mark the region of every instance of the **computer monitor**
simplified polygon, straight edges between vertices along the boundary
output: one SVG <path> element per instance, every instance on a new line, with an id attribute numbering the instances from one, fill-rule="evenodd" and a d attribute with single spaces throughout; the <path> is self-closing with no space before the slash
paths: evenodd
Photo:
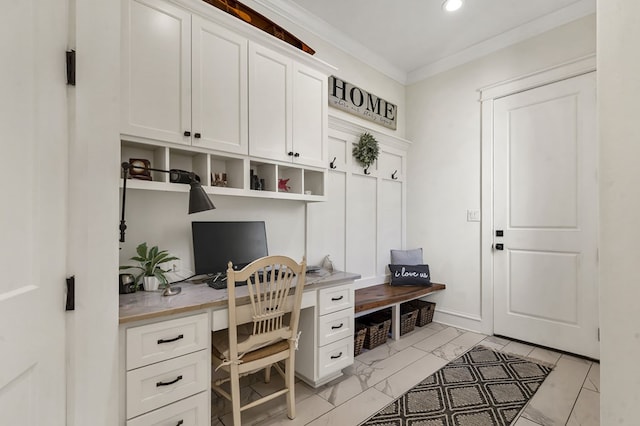
<path id="1" fill-rule="evenodd" d="M 235 269 L 241 269 L 249 263 L 257 259 L 268 255 L 265 221 L 252 221 L 242 222 L 222 221 L 220 222 L 192 222 L 192 230 L 195 272 L 196 275 L 223 273 L 227 270 L 229 260 L 233 263 Z"/>

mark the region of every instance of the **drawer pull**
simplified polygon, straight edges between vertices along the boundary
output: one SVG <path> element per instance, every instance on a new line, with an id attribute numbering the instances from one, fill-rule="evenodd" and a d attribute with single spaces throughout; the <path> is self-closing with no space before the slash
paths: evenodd
<path id="1" fill-rule="evenodd" d="M 176 425 L 176 426 L 180 426 L 184 424 L 184 421 L 181 419 Z"/>
<path id="2" fill-rule="evenodd" d="M 158 387 L 164 386 L 168 386 L 176 383 L 181 380 L 182 380 L 183 376 L 181 375 L 172 381 L 168 382 L 157 382 L 156 385 Z"/>
<path id="3" fill-rule="evenodd" d="M 332 330 L 339 329 L 343 327 L 343 323 L 340 323 L 340 324 L 336 326 L 332 326 L 331 328 Z"/>
<path id="4" fill-rule="evenodd" d="M 342 356 L 342 352 L 341 352 L 337 355 L 333 355 L 329 358 L 333 359 L 337 359 L 341 357 Z"/>
<path id="5" fill-rule="evenodd" d="M 157 340 L 157 344 L 161 344 L 174 342 L 183 338 L 185 337 L 183 336 L 185 335 L 181 334 L 176 337 L 171 339 L 161 339 Z"/>
<path id="6" fill-rule="evenodd" d="M 337 301 L 342 300 L 344 296 L 342 295 L 338 297 L 332 297 L 331 300 L 333 301 Z"/>

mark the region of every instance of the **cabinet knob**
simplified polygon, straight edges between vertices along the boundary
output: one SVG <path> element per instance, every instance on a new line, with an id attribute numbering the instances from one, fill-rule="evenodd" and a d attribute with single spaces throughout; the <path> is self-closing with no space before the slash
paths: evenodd
<path id="1" fill-rule="evenodd" d="M 297 151 L 294 155 L 295 158 L 296 156 L 296 158 L 300 156 L 300 155 Z"/>
<path id="2" fill-rule="evenodd" d="M 201 138 L 201 134 L 199 133 L 195 133 L 194 136 L 194 138 L 198 139 Z"/>
<path id="3" fill-rule="evenodd" d="M 293 156 L 295 154 L 291 151 L 290 151 L 286 154 L 289 156 Z"/>
<path id="4" fill-rule="evenodd" d="M 191 136 L 191 132 L 189 131 L 184 131 L 184 133 L 183 133 L 185 137 L 187 137 Z"/>

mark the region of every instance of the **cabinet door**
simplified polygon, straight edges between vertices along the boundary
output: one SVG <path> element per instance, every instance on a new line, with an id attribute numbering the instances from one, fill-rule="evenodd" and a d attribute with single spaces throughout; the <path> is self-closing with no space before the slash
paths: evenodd
<path id="1" fill-rule="evenodd" d="M 327 149 L 327 76 L 321 73 L 300 64 L 294 63 L 293 68 L 293 106 L 292 110 L 293 142 L 294 161 L 301 164 L 322 167 L 327 167 L 326 155 Z"/>
<path id="2" fill-rule="evenodd" d="M 193 17 L 192 50 L 192 144 L 196 146 L 248 155 L 247 59 L 247 40 L 225 29 L 194 15 Z"/>
<path id="3" fill-rule="evenodd" d="M 292 93 L 291 60 L 284 56 L 258 45 L 249 43 L 249 114 L 251 118 L 249 125 L 249 153 L 253 156 L 284 161 L 291 161 L 292 156 L 288 155 L 292 151 L 291 106 Z"/>
<path id="4" fill-rule="evenodd" d="M 160 0 L 124 0 L 123 6 L 122 59 L 122 94 L 122 117 L 121 130 L 123 134 L 176 143 L 189 144 L 191 138 L 183 136 L 185 131 L 190 131 L 191 119 L 191 15 L 187 11 Z"/>

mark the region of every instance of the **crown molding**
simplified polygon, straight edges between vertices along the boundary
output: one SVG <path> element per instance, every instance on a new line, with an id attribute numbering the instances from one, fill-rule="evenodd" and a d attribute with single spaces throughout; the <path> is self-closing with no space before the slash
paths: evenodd
<path id="1" fill-rule="evenodd" d="M 566 7 L 529 22 L 477 44 L 411 72 L 407 76 L 407 85 L 412 84 L 429 77 L 472 61 L 550 30 L 596 12 L 596 0 L 582 0 Z"/>
<path id="2" fill-rule="evenodd" d="M 377 70 L 405 86 L 407 79 L 407 73 L 346 35 L 339 29 L 335 27 L 292 2 L 284 0 L 253 0 L 253 2 L 274 13 L 307 30 L 353 57 Z"/>
<path id="3" fill-rule="evenodd" d="M 406 72 L 347 36 L 339 29 L 334 27 L 292 2 L 285 0 L 253 0 L 253 2 L 274 13 L 307 30 L 358 60 L 368 65 L 403 85 L 409 85 L 434 75 L 448 70 L 543 33 L 552 29 L 596 12 L 596 0 L 581 0 L 566 7 L 529 22 L 451 55 L 410 72 Z"/>

